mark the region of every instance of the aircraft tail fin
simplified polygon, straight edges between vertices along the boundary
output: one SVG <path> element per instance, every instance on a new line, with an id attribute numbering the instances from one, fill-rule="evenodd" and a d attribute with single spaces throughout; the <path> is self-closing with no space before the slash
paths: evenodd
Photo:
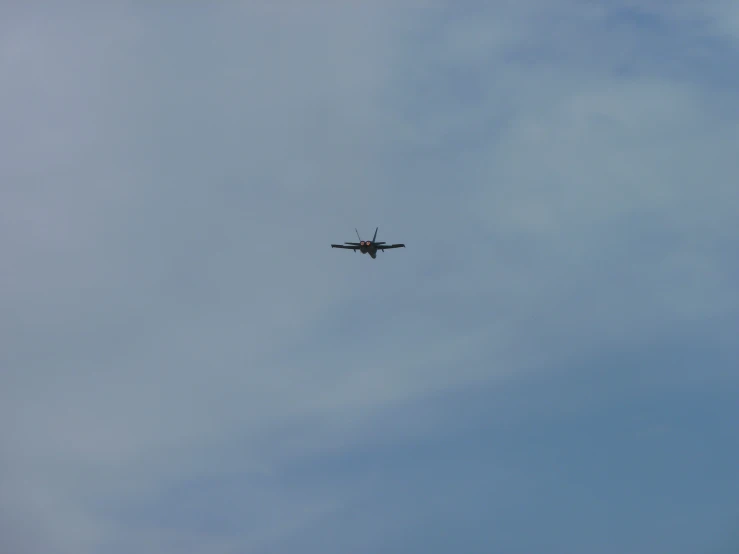
<path id="1" fill-rule="evenodd" d="M 362 240 L 359 234 L 357 229 L 355 227 L 355 231 L 361 243 Z"/>
<path id="2" fill-rule="evenodd" d="M 377 234 L 379 227 L 377 227 L 372 240 L 373 244 L 375 242 L 377 235 Z"/>

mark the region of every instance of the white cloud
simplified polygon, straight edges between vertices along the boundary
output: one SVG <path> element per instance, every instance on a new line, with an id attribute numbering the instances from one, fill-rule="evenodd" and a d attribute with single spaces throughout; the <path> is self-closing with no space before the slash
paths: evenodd
<path id="1" fill-rule="evenodd" d="M 721 111 L 710 83 L 685 83 L 655 70 L 650 76 L 620 75 L 612 68 L 629 61 L 617 32 L 600 32 L 608 8 L 504 3 L 487 12 L 456 19 L 434 5 L 296 6 L 248 3 L 170 11 L 150 8 L 44 19 L 24 14 L 2 41 L 3 135 L 1 230 L 6 270 L 0 278 L 5 307 L 0 323 L 4 339 L 0 436 L 9 485 L 1 515 L 20 505 L 29 530 L 18 532 L 18 552 L 32 540 L 81 553 L 122 538 L 136 550 L 185 544 L 193 551 L 264 544 L 343 505 L 341 492 L 328 491 L 314 508 L 314 494 L 266 493 L 276 510 L 295 507 L 263 538 L 211 538 L 182 531 L 147 530 L 96 512 L 98 503 L 126 504 L 139 494 L 155 499 L 170 485 L 209 472 L 240 472 L 249 483 L 269 475 L 277 461 L 363 441 L 384 409 L 446 389 L 534 369 L 547 370 L 583 351 L 736 312 L 739 303 L 731 259 L 715 245 L 736 235 L 736 117 Z M 372 261 L 351 252 L 329 251 L 328 242 L 351 240 L 354 226 L 367 235 L 376 224 L 387 240 L 407 242 L 409 248 Z M 429 432 L 420 422 L 389 434 Z M 230 459 L 236 441 L 247 454 Z"/>

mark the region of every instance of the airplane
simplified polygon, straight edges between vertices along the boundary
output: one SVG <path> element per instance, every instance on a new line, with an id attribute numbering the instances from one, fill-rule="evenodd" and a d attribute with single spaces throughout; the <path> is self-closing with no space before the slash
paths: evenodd
<path id="1" fill-rule="evenodd" d="M 331 244 L 331 248 L 351 249 L 356 252 L 358 248 L 362 254 L 369 254 L 372 259 L 375 259 L 378 250 L 383 251 L 387 249 L 401 248 L 401 247 L 405 248 L 405 244 L 388 244 L 385 242 L 376 242 L 378 227 L 371 241 L 367 240 L 367 241 L 362 240 L 356 228 L 354 229 L 360 241 L 359 243 L 351 242 L 345 242 L 344 245 Z"/>

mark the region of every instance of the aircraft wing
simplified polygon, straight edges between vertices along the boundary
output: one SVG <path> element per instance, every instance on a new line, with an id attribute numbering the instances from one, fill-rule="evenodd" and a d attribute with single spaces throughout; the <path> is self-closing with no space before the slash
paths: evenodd
<path id="1" fill-rule="evenodd" d="M 331 244 L 332 249 L 333 248 L 350 249 L 355 250 L 359 247 L 358 245 L 354 246 L 350 246 L 334 244 Z"/>
<path id="2" fill-rule="evenodd" d="M 377 248 L 381 250 L 397 248 L 401 248 L 401 247 L 405 248 L 405 245 L 401 243 L 401 244 L 382 245 L 378 245 Z"/>

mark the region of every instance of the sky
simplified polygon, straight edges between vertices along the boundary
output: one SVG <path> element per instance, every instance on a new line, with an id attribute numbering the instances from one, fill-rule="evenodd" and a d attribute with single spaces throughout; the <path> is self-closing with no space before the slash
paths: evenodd
<path id="1" fill-rule="evenodd" d="M 739 3 L 716 0 L 451 2 L 418 0 L 226 2 L 5 3 L 0 9 L 0 547 L 4 554 L 161 554 L 404 553 L 729 554 L 739 550 L 739 342 L 739 107 Z M 369 257 L 328 245 L 370 237 L 378 226 L 378 239 L 408 246 Z"/>

